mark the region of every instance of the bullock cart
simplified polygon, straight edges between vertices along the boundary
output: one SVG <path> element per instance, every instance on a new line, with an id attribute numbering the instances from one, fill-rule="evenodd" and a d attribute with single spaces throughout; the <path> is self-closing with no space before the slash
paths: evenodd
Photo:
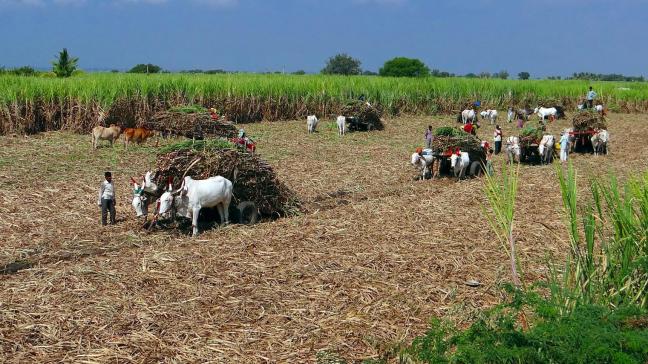
<path id="1" fill-rule="evenodd" d="M 207 111 L 206 109 L 182 109 L 177 108 L 156 113 L 151 119 L 140 123 L 140 127 L 156 130 L 161 132 L 163 136 L 183 136 L 190 139 L 199 140 L 207 138 L 215 138 L 219 137 L 229 139 L 237 136 L 238 131 L 235 125 L 221 117 L 216 116 L 215 113 Z"/>
<path id="2" fill-rule="evenodd" d="M 592 136 L 596 134 L 598 129 L 603 129 L 607 130 L 607 123 L 605 118 L 601 115 L 595 112 L 587 110 L 583 110 L 576 114 L 573 118 L 573 128 L 568 130 L 570 138 L 572 152 L 583 153 L 594 153 L 594 149 L 591 140 Z"/>
<path id="3" fill-rule="evenodd" d="M 486 163 L 486 152 L 482 146 L 481 140 L 474 136 L 452 127 L 442 127 L 434 130 L 434 139 L 431 146 L 437 167 L 434 175 L 439 176 L 455 176 L 455 172 L 452 167 L 451 157 L 458 149 L 462 152 L 468 153 L 470 162 L 465 171 L 465 176 L 478 177 L 484 173 L 483 169 Z"/>
<path id="4" fill-rule="evenodd" d="M 539 164 L 541 163 L 541 160 L 538 148 L 540 144 L 543 134 L 542 130 L 540 128 L 526 127 L 521 132 L 519 136 L 520 150 L 520 162 L 524 163 Z"/>
<path id="5" fill-rule="evenodd" d="M 257 155 L 244 152 L 238 149 L 228 141 L 221 139 L 213 140 L 209 139 L 202 141 L 188 141 L 168 146 L 161 150 L 156 163 L 155 181 L 160 188 L 157 193 L 159 197 L 170 183 L 174 191 L 180 187 L 185 176 L 198 180 L 216 176 L 222 176 L 230 180 L 233 184 L 233 196 L 229 211 L 231 221 L 246 224 L 254 223 L 261 219 L 274 219 L 290 215 L 298 212 L 300 202 L 296 194 L 280 181 L 270 165 Z M 201 220 L 219 221 L 216 209 L 202 209 L 201 214 Z"/>
<path id="6" fill-rule="evenodd" d="M 341 110 L 340 114 L 345 116 L 349 124 L 348 131 L 363 131 L 382 130 L 384 126 L 381 119 L 383 111 L 379 106 L 374 106 L 365 101 L 360 100 L 356 100 L 346 104 Z"/>

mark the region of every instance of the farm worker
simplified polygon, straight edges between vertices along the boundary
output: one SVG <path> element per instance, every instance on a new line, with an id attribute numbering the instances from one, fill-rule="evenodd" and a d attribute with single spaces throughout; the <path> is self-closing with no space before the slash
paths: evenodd
<path id="1" fill-rule="evenodd" d="M 426 130 L 424 135 L 426 148 L 431 148 L 433 138 L 432 127 L 433 126 L 428 126 L 428 128 Z"/>
<path id="2" fill-rule="evenodd" d="M 469 121 L 465 124 L 464 129 L 465 132 L 470 134 L 474 134 L 474 128 L 473 124 L 471 120 L 467 120 Z"/>
<path id="3" fill-rule="evenodd" d="M 524 122 L 525 121 L 521 118 L 518 118 L 517 123 L 517 128 L 523 128 Z"/>
<path id="4" fill-rule="evenodd" d="M 496 125 L 495 130 L 493 134 L 494 136 L 494 140 L 495 150 L 494 152 L 496 155 L 500 153 L 502 144 L 502 131 L 499 125 Z"/>
<path id="5" fill-rule="evenodd" d="M 490 144 L 486 141 L 482 141 L 481 143 L 481 147 L 483 148 L 485 152 L 490 149 Z"/>
<path id="6" fill-rule="evenodd" d="M 115 219 L 116 213 L 115 206 L 116 202 L 115 197 L 115 190 L 114 185 L 112 182 L 112 177 L 111 172 L 107 171 L 104 175 L 105 179 L 101 184 L 99 191 L 98 206 L 102 207 L 101 208 L 101 219 L 103 227 L 107 224 L 107 215 L 110 211 L 110 224 L 113 225 L 115 224 Z"/>
<path id="7" fill-rule="evenodd" d="M 492 176 L 494 173 L 494 169 L 492 160 L 493 158 L 493 149 L 488 149 L 487 155 L 486 158 L 486 168 L 485 172 L 490 176 Z"/>
<path id="8" fill-rule="evenodd" d="M 218 120 L 219 116 L 218 117 L 217 110 L 214 108 L 210 108 L 209 110 L 212 120 Z"/>
<path id="9" fill-rule="evenodd" d="M 591 109 L 593 106 L 594 99 L 595 99 L 597 95 L 595 91 L 594 92 L 592 86 L 589 87 L 589 91 L 587 94 L 587 107 Z"/>
<path id="10" fill-rule="evenodd" d="M 561 132 L 560 147 L 560 156 L 561 162 L 565 163 L 567 161 L 568 157 L 569 134 L 565 132 L 563 132 L 562 134 Z"/>

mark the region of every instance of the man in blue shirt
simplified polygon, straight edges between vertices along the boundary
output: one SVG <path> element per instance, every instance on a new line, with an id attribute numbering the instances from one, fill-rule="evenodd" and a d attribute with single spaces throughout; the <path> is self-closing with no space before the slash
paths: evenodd
<path id="1" fill-rule="evenodd" d="M 595 91 L 594 92 L 591 86 L 589 87 L 589 91 L 587 94 L 587 104 L 589 109 L 593 108 L 593 102 L 595 98 L 597 95 Z"/>

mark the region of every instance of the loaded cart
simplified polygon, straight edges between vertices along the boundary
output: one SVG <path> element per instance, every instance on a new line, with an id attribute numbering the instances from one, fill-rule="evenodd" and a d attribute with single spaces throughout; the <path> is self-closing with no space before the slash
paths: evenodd
<path id="1" fill-rule="evenodd" d="M 159 131 L 165 136 L 183 136 L 190 139 L 199 140 L 218 137 L 230 139 L 236 137 L 238 130 L 232 122 L 227 121 L 222 117 L 216 117 L 215 113 L 201 107 L 187 107 L 183 108 L 177 107 L 166 111 L 162 111 L 157 113 L 149 120 L 141 122 L 139 126 Z"/>
<path id="2" fill-rule="evenodd" d="M 485 150 L 482 146 L 481 140 L 474 136 L 452 127 L 442 127 L 434 130 L 434 137 L 431 148 L 436 161 L 438 164 L 435 175 L 442 176 L 454 176 L 455 172 L 452 168 L 451 157 L 458 151 L 468 153 L 469 159 L 469 164 L 465 170 L 465 176 L 477 177 L 483 175 L 486 162 L 486 155 Z"/>
<path id="3" fill-rule="evenodd" d="M 355 100 L 346 104 L 341 110 L 340 114 L 345 116 L 349 124 L 348 131 L 363 131 L 382 130 L 383 126 L 381 118 L 382 114 L 382 109 L 378 106 L 372 106 L 369 102 L 360 100 Z"/>
<path id="4" fill-rule="evenodd" d="M 597 134 L 598 130 L 607 130 L 607 123 L 605 118 L 601 115 L 595 112 L 585 110 L 580 112 L 573 117 L 573 128 L 567 131 L 569 134 L 572 152 L 585 153 L 594 153 L 594 148 L 591 140 L 593 135 Z"/>
<path id="5" fill-rule="evenodd" d="M 232 147 L 228 142 L 221 139 L 194 142 L 187 141 L 168 146 L 157 155 L 155 176 L 152 178 L 159 187 L 154 198 L 159 198 L 170 183 L 175 191 L 179 189 L 185 176 L 200 180 L 216 176 L 222 176 L 230 180 L 233 185 L 233 197 L 229 207 L 229 213 L 231 221 L 243 224 L 251 224 L 256 222 L 260 219 L 266 220 L 272 220 L 299 212 L 300 202 L 295 192 L 281 182 L 271 166 L 256 154 L 248 153 Z M 201 220 L 210 224 L 219 221 L 217 208 L 203 208 L 201 212 Z"/>
<path id="6" fill-rule="evenodd" d="M 527 127 L 521 131 L 519 138 L 520 148 L 520 162 L 524 163 L 539 164 L 541 163 L 541 158 L 539 152 L 539 146 L 543 136 L 543 132 L 541 128 Z"/>

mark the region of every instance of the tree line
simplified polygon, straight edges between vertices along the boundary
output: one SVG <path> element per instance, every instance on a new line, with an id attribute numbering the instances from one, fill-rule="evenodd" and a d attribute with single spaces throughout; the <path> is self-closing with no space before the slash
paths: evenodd
<path id="1" fill-rule="evenodd" d="M 359 75 L 393 77 L 426 77 L 430 76 L 443 78 L 456 77 L 491 79 L 508 79 L 510 75 L 506 70 L 495 72 L 468 73 L 464 75 L 460 75 L 436 69 L 431 70 L 426 64 L 417 58 L 396 57 L 385 62 L 383 66 L 376 72 L 362 69 L 360 60 L 345 53 L 340 53 L 329 58 L 320 73 L 330 75 Z M 48 74 L 54 77 L 68 77 L 81 72 L 78 68 L 78 58 L 72 57 L 65 47 L 52 62 L 52 72 Z M 564 79 L 571 79 L 595 81 L 612 81 L 641 82 L 645 81 L 644 76 L 627 76 L 620 74 L 600 74 L 588 72 L 580 72 Z M 171 73 L 157 65 L 149 63 L 142 63 L 134 66 L 127 73 L 153 74 L 160 73 Z M 29 66 L 24 66 L 16 68 L 6 69 L 0 66 L 0 74 L 7 74 L 23 76 L 39 76 L 40 72 Z M 204 70 L 200 69 L 181 70 L 180 73 L 195 74 L 215 74 L 238 73 L 221 69 Z M 527 80 L 531 78 L 530 72 L 524 71 L 517 74 L 518 80 Z M 298 70 L 290 73 L 296 75 L 303 75 L 307 73 L 303 70 Z M 562 76 L 548 76 L 548 80 L 561 80 Z M 264 72 L 264 74 L 283 74 L 284 72 L 275 71 L 273 72 Z M 118 73 L 118 69 L 110 72 Z"/>

